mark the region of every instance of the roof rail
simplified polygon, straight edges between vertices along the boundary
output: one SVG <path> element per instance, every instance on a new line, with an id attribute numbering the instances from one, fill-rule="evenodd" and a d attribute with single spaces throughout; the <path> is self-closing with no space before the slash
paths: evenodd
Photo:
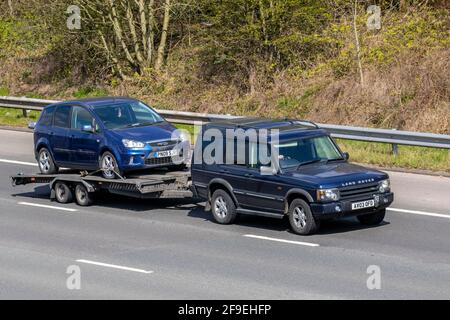
<path id="1" fill-rule="evenodd" d="M 302 123 L 311 125 L 315 127 L 316 128 L 320 128 L 317 124 L 312 121 L 306 120 L 293 119 L 285 118 L 285 121 L 288 121 L 292 123 L 292 124 L 297 123 Z"/>

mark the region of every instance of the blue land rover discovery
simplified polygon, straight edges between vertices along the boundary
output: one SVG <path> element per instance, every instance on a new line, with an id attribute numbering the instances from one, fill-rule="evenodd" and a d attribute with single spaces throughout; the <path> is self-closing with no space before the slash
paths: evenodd
<path id="1" fill-rule="evenodd" d="M 203 125 L 196 144 L 192 159 L 192 180 L 194 192 L 199 196 L 207 200 L 206 209 L 211 210 L 215 220 L 222 224 L 231 224 L 240 213 L 280 218 L 288 214 L 291 227 L 295 233 L 305 235 L 314 233 L 319 228 L 320 220 L 348 216 L 356 216 L 361 223 L 367 225 L 376 225 L 381 223 L 385 216 L 385 210 L 393 201 L 394 196 L 390 189 L 389 177 L 386 173 L 349 163 L 347 153 L 343 153 L 327 132 L 313 123 L 299 120 L 276 120 L 242 118 L 234 120 L 210 123 Z M 268 147 L 267 157 L 260 150 L 265 143 Z M 243 143 L 243 148 L 239 149 L 239 142 Z M 250 132 L 257 133 L 255 139 Z"/>

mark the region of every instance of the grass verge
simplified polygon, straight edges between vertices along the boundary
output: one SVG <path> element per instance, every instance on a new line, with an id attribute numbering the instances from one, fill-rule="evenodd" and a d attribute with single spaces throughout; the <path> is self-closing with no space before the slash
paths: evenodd
<path id="1" fill-rule="evenodd" d="M 342 150 L 349 153 L 351 161 L 375 165 L 383 167 L 393 167 L 418 169 L 450 172 L 450 150 L 431 148 L 398 145 L 398 156 L 392 155 L 392 147 L 390 144 L 378 143 L 371 143 L 360 141 L 337 139 L 337 142 Z M 39 112 L 35 111 L 29 111 L 28 117 L 24 118 L 21 110 L 5 108 L 0 108 L 0 125 L 26 127 L 29 122 L 38 120 Z M 192 135 L 192 141 L 194 141 L 194 128 L 192 125 L 176 124 L 178 128 L 186 130 Z"/>

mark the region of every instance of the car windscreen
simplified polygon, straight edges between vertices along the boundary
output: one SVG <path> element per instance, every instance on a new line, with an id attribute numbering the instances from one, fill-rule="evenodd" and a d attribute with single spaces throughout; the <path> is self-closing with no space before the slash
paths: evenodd
<path id="1" fill-rule="evenodd" d="M 164 121 L 164 119 L 154 111 L 142 102 L 137 101 L 133 102 L 125 102 L 108 105 L 95 106 L 94 111 L 107 129 L 117 129 L 131 127 L 145 126 Z"/>
<path id="2" fill-rule="evenodd" d="M 299 166 L 323 161 L 325 162 L 344 159 L 334 143 L 329 136 L 321 136 L 317 137 L 286 141 L 286 142 L 281 141 L 273 146 L 277 149 L 278 161 L 280 168 L 298 168 Z"/>

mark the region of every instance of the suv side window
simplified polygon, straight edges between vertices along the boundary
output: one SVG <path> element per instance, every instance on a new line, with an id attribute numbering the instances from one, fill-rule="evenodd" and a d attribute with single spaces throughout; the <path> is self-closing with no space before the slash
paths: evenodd
<path id="1" fill-rule="evenodd" d="M 70 111 L 71 107 L 66 105 L 60 105 L 62 106 L 58 106 L 55 112 L 53 125 L 57 127 L 67 128 L 69 127 L 69 123 Z"/>
<path id="2" fill-rule="evenodd" d="M 52 124 L 55 107 L 48 107 L 43 110 L 43 111 L 39 121 L 39 124 L 45 126 L 51 126 Z"/>
<path id="3" fill-rule="evenodd" d="M 80 130 L 86 125 L 93 125 L 93 118 L 89 111 L 84 108 L 80 106 L 74 106 L 72 107 L 71 120 L 71 128 L 74 129 Z"/>

